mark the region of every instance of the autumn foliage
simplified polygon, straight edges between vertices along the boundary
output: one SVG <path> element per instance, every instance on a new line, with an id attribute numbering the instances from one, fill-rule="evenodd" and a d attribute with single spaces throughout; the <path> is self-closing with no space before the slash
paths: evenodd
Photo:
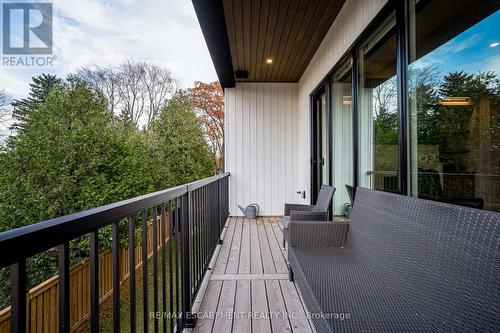
<path id="1" fill-rule="evenodd" d="M 204 127 L 212 156 L 216 165 L 216 169 L 218 173 L 223 171 L 224 141 L 224 96 L 222 88 L 219 82 L 205 83 L 197 81 L 194 85 L 194 88 L 189 89 L 189 95 L 195 107 L 198 111 L 199 115 Z"/>

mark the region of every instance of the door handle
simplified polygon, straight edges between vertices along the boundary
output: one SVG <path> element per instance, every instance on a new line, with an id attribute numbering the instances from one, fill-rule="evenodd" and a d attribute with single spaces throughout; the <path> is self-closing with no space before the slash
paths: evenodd
<path id="1" fill-rule="evenodd" d="M 306 192 L 304 191 L 298 191 L 295 193 L 299 194 L 302 199 L 305 199 L 306 197 Z"/>

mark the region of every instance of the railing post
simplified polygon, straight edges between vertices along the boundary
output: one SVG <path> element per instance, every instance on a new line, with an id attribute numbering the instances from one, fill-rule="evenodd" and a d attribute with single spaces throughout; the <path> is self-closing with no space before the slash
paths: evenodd
<path id="1" fill-rule="evenodd" d="M 195 325 L 197 317 L 191 313 L 191 295 L 192 291 L 191 280 L 191 263 L 190 258 L 192 257 L 190 254 L 190 226 L 192 223 L 193 218 L 192 213 L 192 193 L 188 191 L 183 197 L 182 202 L 182 219 L 181 223 L 182 229 L 181 228 L 182 240 L 182 250 L 181 254 L 182 260 L 182 293 L 183 315 L 183 327 L 188 328 L 193 328 Z"/>
<path id="2" fill-rule="evenodd" d="M 98 229 L 90 234 L 90 287 L 91 291 L 90 300 L 90 333 L 99 333 L 99 252 Z"/>
<path id="3" fill-rule="evenodd" d="M 24 259 L 23 261 L 10 265 L 11 289 L 12 304 L 11 309 L 11 333 L 25 333 L 27 325 L 26 318 L 26 307 L 27 299 L 26 295 L 27 291 L 27 286 L 26 263 Z"/>
<path id="4" fill-rule="evenodd" d="M 219 225 L 218 232 L 218 244 L 223 244 L 223 241 L 221 237 L 222 229 L 222 219 L 221 208 L 222 210 L 221 203 L 221 179 L 219 175 L 219 179 L 217 181 L 217 213 L 218 227 Z"/>
<path id="5" fill-rule="evenodd" d="M 70 333 L 70 285 L 69 250 L 69 241 L 67 241 L 62 244 L 58 246 L 58 254 L 59 276 L 59 333 Z"/>

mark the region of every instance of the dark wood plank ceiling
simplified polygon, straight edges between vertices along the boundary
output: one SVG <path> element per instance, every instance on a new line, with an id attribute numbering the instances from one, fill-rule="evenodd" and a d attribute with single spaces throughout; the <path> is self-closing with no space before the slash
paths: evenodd
<path id="1" fill-rule="evenodd" d="M 232 61 L 234 70 L 241 70 L 248 71 L 249 79 L 236 79 L 237 82 L 297 82 L 301 77 L 307 66 L 346 0 L 223 0 L 224 11 Z M 272 64 L 265 63 L 268 58 L 273 60 Z"/>

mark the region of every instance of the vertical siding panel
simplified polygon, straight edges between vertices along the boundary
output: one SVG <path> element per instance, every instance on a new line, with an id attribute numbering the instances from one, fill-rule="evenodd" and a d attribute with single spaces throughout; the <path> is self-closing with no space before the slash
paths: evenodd
<path id="1" fill-rule="evenodd" d="M 232 170 L 235 168 L 236 158 L 235 144 L 236 138 L 236 133 L 235 129 L 236 123 L 235 117 L 236 109 L 236 91 L 233 89 L 228 89 L 231 93 L 231 100 L 229 106 L 230 110 L 229 115 L 229 119 L 230 123 L 228 125 L 230 128 L 230 139 L 229 144 L 230 142 L 231 147 L 229 151 L 230 155 L 228 159 L 230 162 L 230 166 L 225 170 Z M 235 199 L 236 195 L 234 183 L 231 178 L 230 184 L 231 188 L 230 196 L 230 200 L 231 204 L 230 209 L 232 211 L 235 204 Z"/>
<path id="2" fill-rule="evenodd" d="M 231 152 L 232 152 L 232 168 L 227 170 L 232 170 L 236 169 L 236 165 L 237 155 L 236 151 L 237 147 L 236 143 L 237 141 L 237 135 L 236 127 L 237 117 L 238 107 L 237 109 L 238 96 L 236 90 L 232 89 L 233 93 L 232 98 L 233 98 L 232 102 L 233 110 L 231 115 L 232 125 L 232 136 L 231 140 L 232 148 Z M 237 196 L 236 187 L 233 183 L 232 189 L 232 196 L 231 200 L 232 200 L 231 212 L 235 212 L 234 208 L 236 204 L 236 194 Z M 230 183 L 234 182 L 232 177 Z"/>
<path id="3" fill-rule="evenodd" d="M 293 202 L 294 200 L 296 190 L 294 190 L 294 169 L 293 158 L 294 136 L 290 133 L 295 133 L 293 125 L 293 117 L 286 116 L 287 121 L 287 125 L 285 130 L 287 131 L 287 161 L 288 166 L 286 180 L 287 178 L 287 190 L 285 200 L 287 202 Z M 295 97 L 295 87 L 293 87 L 290 92 L 288 100 L 287 110 L 287 114 L 294 114 L 293 106 Z"/>
<path id="4" fill-rule="evenodd" d="M 279 161 L 275 161 L 272 157 L 276 157 L 279 152 L 281 148 L 277 139 L 277 121 L 276 117 L 278 110 L 277 112 L 279 106 L 278 101 L 278 85 L 273 83 L 272 86 L 272 95 L 271 93 L 272 104 L 270 112 L 271 117 L 270 124 L 270 136 L 272 141 L 270 146 L 271 150 L 270 153 L 272 161 L 271 167 L 270 169 L 274 177 L 270 179 L 270 181 L 274 180 L 275 186 L 269 190 L 273 198 L 276 198 L 275 194 L 276 188 L 280 186 L 279 180 L 279 176 L 277 172 L 279 169 Z M 270 209 L 274 211 L 274 203 L 272 200 L 270 203 Z"/>
<path id="5" fill-rule="evenodd" d="M 234 169 L 235 152 L 233 148 L 234 146 L 234 136 L 235 138 L 234 130 L 235 126 L 234 117 L 235 107 L 234 103 L 235 99 L 235 89 L 231 89 L 225 88 L 225 127 L 224 131 L 228 133 L 228 138 L 225 142 L 225 171 L 229 171 Z M 234 196 L 234 181 L 232 178 L 229 184 L 229 210 L 232 211 Z"/>
<path id="6" fill-rule="evenodd" d="M 266 183 L 266 163 L 265 159 L 266 153 L 265 149 L 266 147 L 266 137 L 265 139 L 266 131 L 265 133 L 266 126 L 265 122 L 267 97 L 267 89 L 262 85 L 258 85 L 258 93 L 261 98 L 261 103 L 258 107 L 260 108 L 258 122 L 259 122 L 258 127 L 259 145 L 257 155 L 259 161 L 259 165 L 258 169 L 259 175 L 258 177 L 260 190 L 259 194 L 259 200 L 264 202 L 266 199 L 267 191 L 265 191 Z M 263 202 L 259 202 L 260 206 Z M 262 210 L 264 207 L 261 207 Z"/>
<path id="7" fill-rule="evenodd" d="M 225 171 L 228 171 L 234 169 L 234 161 L 235 157 L 234 146 L 234 109 L 235 111 L 234 102 L 234 89 L 227 89 L 226 87 L 225 92 L 225 128 L 224 132 L 225 138 L 224 144 L 225 144 L 224 150 L 225 148 L 224 155 Z M 232 181 L 230 181 L 229 186 L 229 208 L 231 211 L 234 204 L 233 200 L 235 196 L 234 193 L 234 185 Z"/>
<path id="8" fill-rule="evenodd" d="M 242 169 L 242 174 L 243 178 L 242 181 L 244 185 L 240 202 L 241 205 L 249 204 L 249 193 L 250 189 L 248 179 L 249 181 L 249 150 L 250 146 L 249 143 L 250 137 L 249 124 L 250 102 L 250 86 L 246 83 L 246 89 L 243 90 L 244 97 L 243 98 L 244 102 L 243 123 L 242 139 L 243 143 L 243 152 L 241 162 L 243 166 Z"/>
<path id="9" fill-rule="evenodd" d="M 235 189 L 237 194 L 235 198 L 236 202 L 240 200 L 244 189 L 242 170 L 243 164 L 242 166 L 243 150 L 244 148 L 242 139 L 243 137 L 242 133 L 243 127 L 243 122 L 244 108 L 243 110 L 244 100 L 242 90 L 241 88 L 237 90 L 237 99 L 238 107 L 237 105 L 235 116 L 236 116 L 235 123 L 236 121 L 237 134 L 236 132 L 237 139 L 235 142 L 236 155 L 237 157 L 235 165 L 235 177 L 237 181 L 235 183 L 236 188 Z"/>
<path id="10" fill-rule="evenodd" d="M 274 210 L 279 212 L 280 204 L 285 202 L 285 194 L 287 189 L 286 184 L 286 171 L 288 168 L 286 161 L 286 156 L 287 150 L 285 125 L 286 125 L 285 119 L 286 107 L 288 96 L 288 91 L 285 91 L 283 84 L 278 86 L 279 92 L 279 99 L 280 107 L 278 108 L 279 112 L 277 119 L 277 134 L 279 138 L 280 143 L 280 147 L 278 151 L 279 155 L 279 162 L 280 166 L 279 171 L 280 187 L 277 194 L 280 200 L 274 203 L 275 205 Z"/>
<path id="11" fill-rule="evenodd" d="M 262 175 L 265 180 L 265 185 L 270 183 L 271 179 L 270 177 L 271 167 L 271 146 L 270 142 L 271 138 L 270 133 L 270 124 L 272 104 L 271 94 L 272 84 L 266 85 L 264 92 L 265 101 L 263 128 L 264 134 L 263 132 L 264 143 L 263 152 L 264 150 L 263 159 L 264 172 Z M 270 189 L 266 189 L 264 197 L 265 203 L 270 202 L 271 196 Z"/>
<path id="12" fill-rule="evenodd" d="M 264 161 L 266 170 L 265 176 L 266 180 L 266 184 L 270 184 L 271 179 L 272 165 L 273 161 L 271 160 L 272 150 L 272 146 L 271 142 L 272 138 L 272 128 L 271 124 L 273 105 L 273 84 L 269 84 L 266 90 L 266 94 L 267 100 L 268 105 L 265 110 L 265 121 L 264 125 L 265 133 L 265 140 L 268 144 L 265 145 L 265 150 L 266 152 Z M 271 202 L 272 196 L 271 189 L 266 190 L 266 203 Z"/>
<path id="13" fill-rule="evenodd" d="M 254 196 L 253 200 L 257 200 L 260 196 L 260 189 L 258 181 L 260 172 L 260 160 L 258 157 L 258 152 L 260 148 L 261 143 L 258 134 L 258 129 L 261 128 L 261 124 L 259 122 L 259 116 L 262 109 L 259 109 L 260 93 L 259 85 L 253 85 L 254 91 L 254 99 L 253 106 L 254 104 L 253 119 L 253 133 L 252 131 L 253 139 L 253 166 L 252 164 L 253 172 L 253 177 L 252 181 Z"/>
<path id="14" fill-rule="evenodd" d="M 249 177 L 249 194 L 248 203 L 255 202 L 257 198 L 255 183 L 256 178 L 255 165 L 256 164 L 255 157 L 255 146 L 256 142 L 255 129 L 256 125 L 255 123 L 256 101 L 256 94 L 255 85 L 251 84 L 249 88 L 251 94 L 249 102 L 249 129 L 248 133 L 250 158 L 248 159 Z"/>

